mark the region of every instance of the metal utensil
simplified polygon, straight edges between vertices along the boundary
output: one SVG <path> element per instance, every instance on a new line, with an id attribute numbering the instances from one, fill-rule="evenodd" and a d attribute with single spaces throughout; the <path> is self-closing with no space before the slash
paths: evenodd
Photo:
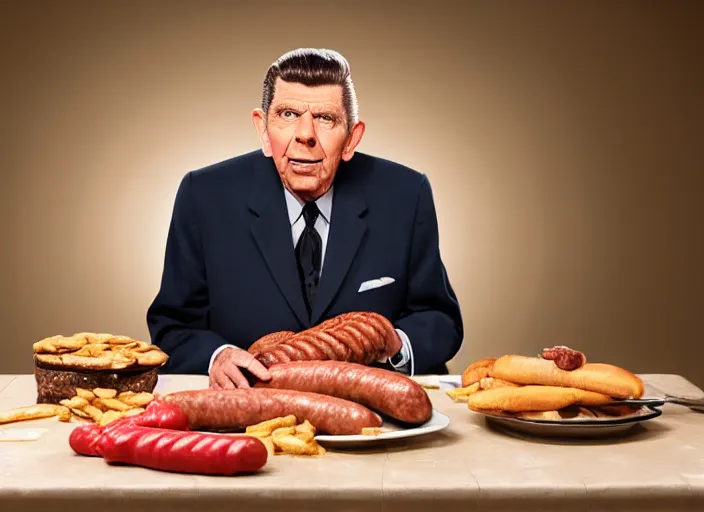
<path id="1" fill-rule="evenodd" d="M 648 398 L 628 399 L 614 401 L 615 404 L 635 405 L 656 406 L 661 406 L 666 403 L 670 403 L 685 406 L 693 410 L 700 412 L 704 412 L 704 397 L 700 398 L 690 398 L 675 396 L 666 394 L 663 398 L 652 397 Z"/>

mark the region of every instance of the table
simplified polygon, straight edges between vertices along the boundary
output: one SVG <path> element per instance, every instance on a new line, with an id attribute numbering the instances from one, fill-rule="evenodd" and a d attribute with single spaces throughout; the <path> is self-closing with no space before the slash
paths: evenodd
<path id="1" fill-rule="evenodd" d="M 398 442 L 373 450 L 347 452 L 331 451 L 319 458 L 272 456 L 260 474 L 234 477 L 212 477 L 166 473 L 136 467 L 109 466 L 101 459 L 73 455 L 66 438 L 75 424 L 49 419 L 32 422 L 32 426 L 48 428 L 39 441 L 19 443 L 0 443 L 0 511 L 57 509 L 61 505 L 74 512 L 211 511 L 345 511 L 410 512 L 424 510 L 451 511 L 624 510 L 655 511 L 704 510 L 704 416 L 681 406 L 666 404 L 662 415 L 628 437 L 616 440 L 564 441 L 523 438 L 488 427 L 483 417 L 468 410 L 464 404 L 452 402 L 442 390 L 429 390 L 435 408 L 451 417 L 450 427 L 412 442 Z M 0 376 L 0 410 L 32 404 L 37 396 L 32 375 Z M 700 397 L 704 392 L 677 375 L 642 375 L 648 395 L 666 393 Z M 156 392 L 207 387 L 205 376 L 161 376 Z"/>

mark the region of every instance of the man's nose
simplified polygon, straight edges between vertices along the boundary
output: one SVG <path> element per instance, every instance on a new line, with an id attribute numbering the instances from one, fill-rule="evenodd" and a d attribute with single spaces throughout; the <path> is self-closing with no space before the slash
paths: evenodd
<path id="1" fill-rule="evenodd" d="M 312 148 L 316 145 L 315 127 L 314 126 L 313 117 L 309 112 L 305 112 L 299 119 L 296 128 L 295 138 L 296 142 L 307 145 Z"/>

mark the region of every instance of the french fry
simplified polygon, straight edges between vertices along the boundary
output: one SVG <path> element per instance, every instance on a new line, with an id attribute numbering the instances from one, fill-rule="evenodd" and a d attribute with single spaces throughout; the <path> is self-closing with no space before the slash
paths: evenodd
<path id="1" fill-rule="evenodd" d="M 99 422 L 102 417 L 103 413 L 100 409 L 88 403 L 83 409 L 83 413 L 84 411 L 95 423 Z"/>
<path id="2" fill-rule="evenodd" d="M 271 437 L 273 444 L 277 447 L 284 453 L 295 455 L 319 455 L 319 446 L 315 441 L 313 437 L 315 430 L 307 421 L 300 425 L 301 429 L 297 430 L 298 426 L 290 427 L 282 427 L 277 429 L 272 432 Z"/>
<path id="3" fill-rule="evenodd" d="M 60 400 L 60 404 L 64 406 L 72 409 L 76 408 L 77 409 L 81 409 L 89 404 L 88 400 L 77 395 L 69 399 Z"/>
<path id="4" fill-rule="evenodd" d="M 96 395 L 90 390 L 82 388 L 76 388 L 75 391 L 76 391 L 76 395 L 80 397 L 85 399 L 90 402 L 96 398 Z"/>
<path id="5" fill-rule="evenodd" d="M 48 418 L 62 414 L 65 407 L 61 405 L 49 404 L 37 404 L 32 406 L 16 408 L 6 413 L 0 413 L 0 424 L 10 423 L 20 421 Z"/>
<path id="6" fill-rule="evenodd" d="M 144 408 L 134 408 L 123 412 L 124 417 L 125 416 L 132 416 L 140 414 L 146 411 L 145 410 Z"/>
<path id="7" fill-rule="evenodd" d="M 137 393 L 130 396 L 119 396 L 118 400 L 130 406 L 139 408 L 144 407 L 153 401 L 154 397 L 151 393 L 145 392 L 140 392 L 142 393 Z"/>
<path id="8" fill-rule="evenodd" d="M 362 427 L 361 435 L 367 435 L 372 436 L 379 435 L 382 433 L 382 429 L 378 427 L 364 427 L 363 429 Z"/>
<path id="9" fill-rule="evenodd" d="M 303 423 L 294 427 L 294 436 L 299 439 L 306 443 L 312 442 L 314 440 L 315 430 L 313 426 L 306 419 Z"/>
<path id="10" fill-rule="evenodd" d="M 72 418 L 72 414 L 70 409 L 62 406 L 59 410 L 57 416 L 59 421 L 64 422 L 70 422 L 71 418 Z"/>
<path id="11" fill-rule="evenodd" d="M 105 411 L 109 410 L 113 410 L 121 412 L 130 410 L 132 407 L 119 400 L 112 398 L 98 398 L 92 403 L 97 407 L 105 412 Z"/>
<path id="12" fill-rule="evenodd" d="M 475 383 L 470 385 L 471 386 L 456 388 L 446 392 L 448 396 L 457 402 L 467 402 L 470 396 L 478 391 L 479 391 L 479 382 Z"/>
<path id="13" fill-rule="evenodd" d="M 285 453 L 293 455 L 318 455 L 318 445 L 314 443 L 307 443 L 289 434 L 282 434 L 275 438 L 272 432 L 272 441 Z"/>
<path id="14" fill-rule="evenodd" d="M 104 426 L 122 417 L 124 415 L 120 412 L 115 410 L 108 410 L 102 414 L 102 416 L 99 422 L 99 426 Z"/>
<path id="15" fill-rule="evenodd" d="M 245 433 L 250 434 L 253 432 L 262 433 L 266 433 L 266 435 L 270 435 L 274 430 L 285 427 L 292 427 L 296 425 L 296 419 L 295 415 L 288 415 L 290 416 L 280 417 L 265 421 L 255 425 L 247 427 Z"/>
<path id="16" fill-rule="evenodd" d="M 116 389 L 95 388 L 92 390 L 96 397 L 103 399 L 111 399 L 116 397 L 117 393 Z"/>
<path id="17" fill-rule="evenodd" d="M 91 420 L 92 419 L 90 415 L 86 412 L 79 408 L 70 408 L 71 412 L 76 416 L 80 418 L 85 419 Z"/>

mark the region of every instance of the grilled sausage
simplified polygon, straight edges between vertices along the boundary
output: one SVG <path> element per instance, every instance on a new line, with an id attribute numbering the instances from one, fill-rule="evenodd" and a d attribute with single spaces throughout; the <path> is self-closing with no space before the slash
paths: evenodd
<path id="1" fill-rule="evenodd" d="M 337 361 L 308 361 L 278 364 L 269 368 L 272 377 L 270 380 L 257 382 L 254 387 L 261 387 L 294 390 L 324 394 L 356 402 L 402 422 L 413 424 L 421 424 L 426 422 L 432 417 L 432 405 L 426 392 L 419 384 L 404 375 L 387 370 L 353 363 Z"/>
<path id="2" fill-rule="evenodd" d="M 228 431 L 244 428 L 267 420 L 294 414 L 300 423 L 307 419 L 319 432 L 334 435 L 359 434 L 364 427 L 379 427 L 383 424 L 380 417 L 362 405 L 342 399 L 315 393 L 307 393 L 299 391 L 256 388 L 241 388 L 225 390 L 192 390 L 177 392 L 162 396 L 158 400 L 177 405 L 189 418 L 189 428 L 196 430 L 200 429 Z"/>
<path id="3" fill-rule="evenodd" d="M 106 462 L 127 464 L 168 471 L 212 475 L 231 475 L 256 472 L 267 462 L 268 452 L 262 441 L 255 437 L 246 435 L 224 435 L 172 430 L 141 426 L 128 422 L 122 422 L 118 427 L 103 432 L 97 450 Z"/>
<path id="4" fill-rule="evenodd" d="M 556 366 L 562 370 L 569 371 L 573 371 L 583 367 L 586 363 L 586 358 L 585 354 L 565 346 L 553 346 L 555 347 L 543 349 L 542 355 L 542 359 L 553 360 Z"/>
<path id="5" fill-rule="evenodd" d="M 392 324 L 382 315 L 371 312 L 353 312 L 339 315 L 323 322 L 319 325 L 296 334 L 289 331 L 283 331 L 266 335 L 255 342 L 248 350 L 252 354 L 264 365 L 268 367 L 278 364 L 293 361 L 327 360 L 346 361 L 369 365 L 380 359 L 386 352 L 388 343 L 398 336 Z"/>

